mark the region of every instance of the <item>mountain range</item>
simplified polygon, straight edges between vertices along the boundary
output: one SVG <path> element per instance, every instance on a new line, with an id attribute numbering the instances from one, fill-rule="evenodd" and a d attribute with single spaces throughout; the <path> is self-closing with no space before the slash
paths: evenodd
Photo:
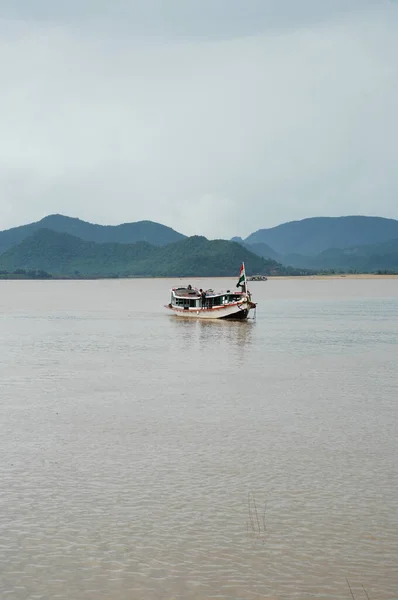
<path id="1" fill-rule="evenodd" d="M 345 217 L 316 217 L 285 223 L 273 228 L 258 230 L 244 239 L 235 237 L 234 240 L 258 255 L 271 258 L 283 264 L 316 271 L 369 272 L 384 271 L 398 272 L 398 220 L 379 217 L 357 216 Z"/>
<path id="2" fill-rule="evenodd" d="M 244 239 L 236 237 L 231 240 L 208 240 L 201 236 L 188 237 L 167 226 L 150 221 L 143 221 L 112 226 L 97 225 L 62 215 L 50 215 L 39 221 L 0 232 L 0 272 L 7 273 L 15 271 L 46 272 L 54 276 L 224 276 L 235 275 L 241 262 L 245 262 L 247 272 L 253 274 L 299 274 L 324 271 L 359 272 L 389 271 L 398 273 L 398 220 L 379 217 L 351 216 L 347 217 L 317 217 L 282 224 L 276 227 L 258 230 Z"/>
<path id="3" fill-rule="evenodd" d="M 236 243 L 224 240 L 216 240 L 210 241 L 200 236 L 194 236 L 162 246 L 156 246 L 144 241 L 133 243 L 99 243 L 85 240 L 69 234 L 56 232 L 49 229 L 40 229 L 0 255 L 0 272 L 19 272 L 40 270 L 55 276 L 81 276 L 110 277 L 114 276 L 135 277 L 153 276 L 157 277 L 168 276 L 178 277 L 189 276 L 223 276 L 236 275 L 242 260 L 245 261 L 247 270 L 254 273 L 285 273 L 294 272 L 272 260 L 262 258 Z"/>
<path id="4" fill-rule="evenodd" d="M 150 221 L 142 221 L 111 226 L 107 226 L 89 223 L 76 218 L 56 214 L 45 217 L 39 221 L 0 232 L 0 255 L 9 248 L 21 242 L 41 229 L 49 229 L 56 232 L 73 235 L 83 240 L 101 243 L 132 243 L 145 241 L 153 245 L 160 246 L 175 242 L 187 237 L 164 225 Z"/>
<path id="5" fill-rule="evenodd" d="M 379 217 L 357 216 L 345 216 L 343 217 L 317 217 L 284 223 L 276 227 L 258 230 L 247 237 L 244 241 L 248 244 L 252 245 L 261 243 L 269 245 L 279 256 L 295 254 L 310 256 L 315 255 L 331 248 L 344 248 L 382 243 L 398 237 L 398 220 Z"/>

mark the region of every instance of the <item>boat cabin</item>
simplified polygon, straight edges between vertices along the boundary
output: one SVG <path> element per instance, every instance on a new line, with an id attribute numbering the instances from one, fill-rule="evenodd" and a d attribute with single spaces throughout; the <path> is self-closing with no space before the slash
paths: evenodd
<path id="1" fill-rule="evenodd" d="M 182 308 L 186 310 L 202 308 L 212 308 L 218 306 L 223 306 L 235 303 L 242 299 L 242 292 L 232 292 L 229 290 L 222 292 L 215 293 L 212 289 L 205 290 L 194 288 L 190 285 L 186 287 L 174 288 L 171 292 L 171 306 Z"/>

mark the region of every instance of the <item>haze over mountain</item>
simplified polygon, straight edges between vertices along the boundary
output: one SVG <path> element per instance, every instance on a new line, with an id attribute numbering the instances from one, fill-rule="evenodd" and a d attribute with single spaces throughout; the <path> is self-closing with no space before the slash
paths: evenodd
<path id="1" fill-rule="evenodd" d="M 398 238 L 378 244 L 356 246 L 342 249 L 336 248 L 325 250 L 315 256 L 287 255 L 283 259 L 294 267 L 311 269 L 317 271 L 339 270 L 344 272 L 351 271 L 362 273 L 370 273 L 380 271 L 389 271 L 398 273 Z"/>
<path id="2" fill-rule="evenodd" d="M 70 234 L 84 240 L 102 243 L 111 242 L 124 244 L 145 241 L 153 245 L 160 246 L 183 239 L 185 236 L 164 225 L 149 221 L 126 223 L 114 226 L 106 226 L 89 223 L 79 219 L 61 215 L 49 215 L 37 222 L 3 231 L 0 232 L 0 254 L 9 248 L 25 239 L 36 231 L 45 228 L 53 231 Z"/>
<path id="3" fill-rule="evenodd" d="M 232 238 L 245 247 L 261 256 L 274 259 L 283 264 L 317 271 L 332 270 L 371 272 L 378 270 L 387 270 L 398 272 L 398 257 L 396 253 L 396 245 L 398 237 L 398 221 L 379 217 L 350 216 L 336 218 L 320 217 L 285 223 L 273 228 L 258 230 L 244 240 L 238 237 Z"/>
<path id="4" fill-rule="evenodd" d="M 248 236 L 244 241 L 254 249 L 255 244 L 268 244 L 279 256 L 283 255 L 298 254 L 312 256 L 330 248 L 346 248 L 358 245 L 369 245 L 384 242 L 398 237 L 398 220 L 379 217 L 357 216 L 347 216 L 343 217 L 317 217 L 284 223 L 275 227 L 267 229 L 261 229 Z"/>
<path id="5" fill-rule="evenodd" d="M 255 243 L 251 244 L 246 242 L 240 237 L 235 237 L 230 240 L 235 241 L 260 256 L 277 260 L 280 260 L 281 256 L 266 243 Z"/>
<path id="6" fill-rule="evenodd" d="M 237 276 L 241 262 L 245 261 L 247 272 L 265 274 L 272 272 L 279 273 L 291 272 L 274 261 L 263 259 L 236 243 L 224 240 L 209 241 L 205 238 L 197 236 L 189 238 L 160 247 L 153 246 L 144 241 L 131 244 L 101 243 L 89 242 L 68 234 L 52 231 L 48 229 L 41 229 L 0 255 L 0 270 L 11 272 L 20 269 L 29 270 L 40 269 L 54 275 L 121 276 Z"/>
<path id="7" fill-rule="evenodd" d="M 90 275 L 129 273 L 151 275 L 172 273 L 192 273 L 192 268 L 196 265 L 200 273 L 219 275 L 232 268 L 233 260 L 238 261 L 235 270 L 247 254 L 253 275 L 265 263 L 253 263 L 253 256 L 266 259 L 269 269 L 273 263 L 279 273 L 286 272 L 290 266 L 297 274 L 301 269 L 320 270 L 350 270 L 371 271 L 384 269 L 398 271 L 398 262 L 396 254 L 396 241 L 398 237 L 398 221 L 376 217 L 355 216 L 335 218 L 321 217 L 286 223 L 274 228 L 258 230 L 244 240 L 238 236 L 231 241 L 219 240 L 209 241 L 199 235 L 189 238 L 161 224 L 147 221 L 111 226 L 94 225 L 81 220 L 60 215 L 51 215 L 38 222 L 0 232 L 0 261 L 4 270 L 23 269 L 39 269 L 61 274 L 78 272 Z M 164 261 L 165 256 L 173 261 L 168 265 Z M 68 234 L 63 238 L 54 234 Z M 267 239 L 274 247 L 262 240 Z"/>

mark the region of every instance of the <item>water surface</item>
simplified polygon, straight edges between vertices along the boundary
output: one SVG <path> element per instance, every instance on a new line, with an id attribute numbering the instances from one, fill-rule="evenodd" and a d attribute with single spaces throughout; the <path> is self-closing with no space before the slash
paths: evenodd
<path id="1" fill-rule="evenodd" d="M 364 598 L 363 584 L 372 600 L 398 599 L 398 377 L 398 280 L 272 280 L 250 284 L 259 306 L 256 320 L 244 323 L 183 321 L 164 310 L 173 280 L 90 281 L 0 281 L 0 595 L 1 599 L 117 600 L 153 599 L 165 600 L 349 598 L 347 578 L 358 598 Z M 191 281 L 192 285 L 231 288 L 236 280 Z"/>

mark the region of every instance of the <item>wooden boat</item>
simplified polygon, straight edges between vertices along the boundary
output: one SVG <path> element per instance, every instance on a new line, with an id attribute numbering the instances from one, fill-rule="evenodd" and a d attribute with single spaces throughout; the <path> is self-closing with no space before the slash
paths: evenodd
<path id="1" fill-rule="evenodd" d="M 176 316 L 193 318 L 242 320 L 248 318 L 250 310 L 255 310 L 256 304 L 251 300 L 251 295 L 247 287 L 247 282 L 243 262 L 240 271 L 239 280 L 236 287 L 241 288 L 241 291 L 233 291 L 229 290 L 217 292 L 211 289 L 206 290 L 195 288 L 190 285 L 186 287 L 176 287 L 171 289 L 171 294 L 170 303 L 164 307 L 172 311 Z"/>

